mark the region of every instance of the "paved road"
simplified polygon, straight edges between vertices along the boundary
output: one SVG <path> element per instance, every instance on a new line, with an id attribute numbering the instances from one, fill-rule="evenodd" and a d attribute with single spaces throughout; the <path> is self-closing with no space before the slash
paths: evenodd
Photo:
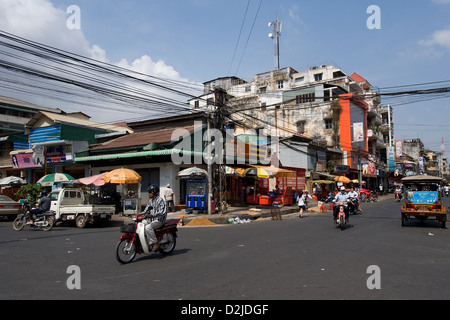
<path id="1" fill-rule="evenodd" d="M 363 203 L 364 214 L 351 217 L 350 225 L 343 231 L 335 228 L 329 214 L 310 214 L 301 219 L 293 215 L 284 216 L 282 221 L 268 220 L 244 224 L 208 227 L 180 228 L 177 246 L 172 255 L 164 258 L 160 255 L 140 256 L 131 264 L 121 265 L 114 259 L 115 248 L 119 235 L 119 227 L 115 225 L 108 227 L 79 229 L 61 224 L 48 233 L 37 230 L 14 231 L 10 222 L 0 220 L 0 299 L 130 299 L 209 300 L 273 300 L 326 299 L 450 299 L 450 230 L 439 228 L 439 223 L 432 221 L 420 222 L 410 221 L 407 227 L 401 227 L 399 211 L 400 204 L 389 199 L 375 203 Z M 74 273 L 67 268 L 72 265 L 79 266 L 81 289 L 68 290 L 67 281 Z M 368 284 L 381 285 L 380 289 L 368 289 Z M 372 265 L 379 269 L 369 269 Z"/>

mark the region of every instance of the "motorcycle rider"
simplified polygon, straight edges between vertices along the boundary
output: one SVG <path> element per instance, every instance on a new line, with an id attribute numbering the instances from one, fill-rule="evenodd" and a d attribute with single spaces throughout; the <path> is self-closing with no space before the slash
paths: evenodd
<path id="1" fill-rule="evenodd" d="M 167 215 L 167 208 L 166 203 L 163 198 L 159 196 L 159 188 L 156 184 L 152 184 L 148 187 L 147 191 L 149 194 L 149 199 L 148 203 L 146 207 L 142 213 L 148 215 L 147 220 L 142 221 L 146 224 L 145 227 L 145 233 L 150 246 L 152 246 L 152 252 L 156 252 L 160 245 L 157 241 L 155 231 L 163 226 L 165 222 Z"/>
<path id="2" fill-rule="evenodd" d="M 51 201 L 49 197 L 46 195 L 48 195 L 48 191 L 44 189 L 44 190 L 41 191 L 41 197 L 39 202 L 36 207 L 30 210 L 29 211 L 29 220 L 26 224 L 33 224 L 34 222 L 33 215 L 36 215 L 44 213 L 50 210 L 51 205 Z"/>
<path id="3" fill-rule="evenodd" d="M 349 197 L 350 196 L 346 193 L 344 185 L 340 187 L 340 192 L 336 194 L 335 198 L 334 198 L 336 205 L 334 208 L 333 215 L 335 223 L 336 222 L 339 209 L 339 205 L 337 205 L 338 202 L 342 202 L 346 203 L 348 201 Z M 344 206 L 344 209 L 346 221 L 348 221 L 348 206 Z"/>
<path id="4" fill-rule="evenodd" d="M 395 193 L 396 200 L 398 198 L 400 201 L 402 197 L 402 192 L 399 186 L 397 184 L 396 188 Z"/>
<path id="5" fill-rule="evenodd" d="M 447 198 L 449 196 L 449 192 L 450 188 L 449 185 L 445 185 L 444 187 L 444 191 Z"/>
<path id="6" fill-rule="evenodd" d="M 359 201 L 359 197 L 358 192 L 354 189 L 356 188 L 352 187 L 350 192 L 348 194 L 350 200 L 351 198 L 352 202 L 352 203 L 355 209 L 355 213 L 362 210 L 360 210 Z"/>

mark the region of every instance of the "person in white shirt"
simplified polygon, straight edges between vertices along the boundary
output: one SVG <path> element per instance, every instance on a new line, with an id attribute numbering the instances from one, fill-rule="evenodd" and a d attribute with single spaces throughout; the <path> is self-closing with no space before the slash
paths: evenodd
<path id="1" fill-rule="evenodd" d="M 345 190 L 345 187 L 343 186 L 340 187 L 340 192 L 336 194 L 335 198 L 335 202 L 336 204 L 339 202 L 343 202 L 346 204 L 349 197 Z M 339 208 L 339 204 L 334 207 L 333 215 L 334 221 L 336 221 L 338 213 Z M 345 205 L 344 207 L 345 215 L 346 220 L 348 221 L 348 206 Z"/>
<path id="2" fill-rule="evenodd" d="M 357 211 L 362 211 L 360 210 L 359 201 L 359 195 L 357 191 L 352 187 L 350 192 L 348 194 L 349 198 L 352 200 L 355 207 Z"/>
<path id="3" fill-rule="evenodd" d="M 170 209 L 171 212 L 175 212 L 174 202 L 173 198 L 174 192 L 170 184 L 167 184 L 166 188 L 164 192 L 164 199 L 166 202 L 168 210 Z"/>
<path id="4" fill-rule="evenodd" d="M 299 217 L 302 218 L 303 218 L 303 211 L 306 210 L 306 205 L 307 197 L 311 198 L 312 199 L 311 195 L 309 195 L 307 191 L 304 191 L 302 194 L 297 197 L 297 202 L 299 209 Z"/>

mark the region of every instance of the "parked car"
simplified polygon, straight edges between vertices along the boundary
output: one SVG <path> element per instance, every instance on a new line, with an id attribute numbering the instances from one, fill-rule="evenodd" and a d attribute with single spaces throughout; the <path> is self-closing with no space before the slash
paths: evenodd
<path id="1" fill-rule="evenodd" d="M 13 221 L 17 216 L 23 212 L 23 210 L 22 206 L 19 202 L 15 201 L 7 196 L 3 195 L 0 195 L 0 216 L 7 216 L 9 221 Z"/>

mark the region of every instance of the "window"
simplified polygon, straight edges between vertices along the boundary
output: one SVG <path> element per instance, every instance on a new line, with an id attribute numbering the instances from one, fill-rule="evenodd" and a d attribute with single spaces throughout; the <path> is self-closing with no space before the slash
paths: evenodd
<path id="1" fill-rule="evenodd" d="M 264 102 L 262 103 L 261 104 L 261 111 L 266 111 L 266 103 Z"/>
<path id="2" fill-rule="evenodd" d="M 246 94 L 247 92 L 251 92 L 251 86 L 245 86 L 245 90 Z"/>
<path id="3" fill-rule="evenodd" d="M 194 108 L 199 108 L 199 100 L 196 100 L 194 103 Z"/>
<path id="4" fill-rule="evenodd" d="M 325 129 L 333 129 L 333 123 L 332 119 L 324 119 L 325 125 Z"/>
<path id="5" fill-rule="evenodd" d="M 284 87 L 284 80 L 280 80 L 278 81 L 277 82 L 277 88 L 279 89 L 283 89 Z"/>
<path id="6" fill-rule="evenodd" d="M 305 133 L 305 129 L 306 121 L 303 120 L 301 121 L 296 122 L 297 132 L 299 134 L 303 134 Z"/>
<path id="7" fill-rule="evenodd" d="M 304 82 L 304 77 L 305 76 L 301 77 L 295 79 L 295 84 L 301 83 Z"/>
<path id="8" fill-rule="evenodd" d="M 267 88 L 268 87 L 260 87 L 259 92 L 261 93 L 265 93 Z"/>
<path id="9" fill-rule="evenodd" d="M 298 104 L 310 102 L 314 102 L 315 100 L 315 93 L 306 93 L 308 94 L 298 95 L 296 97 L 296 103 Z"/>
<path id="10" fill-rule="evenodd" d="M 315 81 L 321 81 L 322 79 L 322 75 L 324 74 L 320 73 L 317 73 L 319 74 L 315 74 L 314 77 Z"/>

